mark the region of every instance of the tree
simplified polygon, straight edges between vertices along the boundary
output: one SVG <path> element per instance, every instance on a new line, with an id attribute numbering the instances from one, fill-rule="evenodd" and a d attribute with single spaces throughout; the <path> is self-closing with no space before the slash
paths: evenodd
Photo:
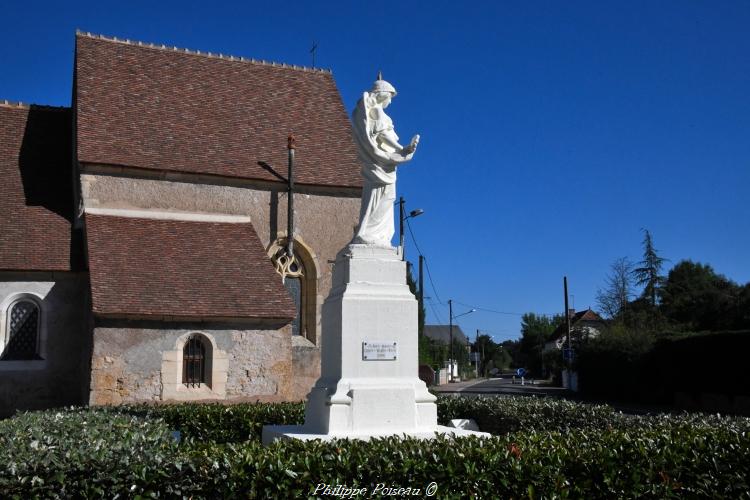
<path id="1" fill-rule="evenodd" d="M 652 237 L 650 233 L 647 229 L 641 229 L 644 233 L 643 246 L 644 247 L 643 260 L 639 262 L 640 267 L 633 270 L 633 276 L 636 280 L 636 284 L 644 287 L 642 294 L 643 297 L 648 299 L 652 307 L 657 306 L 657 301 L 658 291 L 663 278 L 660 274 L 662 266 L 668 260 L 659 256 L 654 246 Z"/>
<path id="2" fill-rule="evenodd" d="M 522 316 L 521 330 L 522 336 L 520 342 L 520 361 L 530 372 L 536 376 L 542 376 L 542 353 L 545 343 L 549 341 L 557 326 L 563 322 L 564 317 L 560 315 L 556 315 L 553 317 L 545 315 L 538 315 L 534 313 L 527 313 Z"/>
<path id="3" fill-rule="evenodd" d="M 418 288 L 417 283 L 412 274 L 413 265 L 409 265 L 407 268 L 407 284 L 409 288 L 411 293 L 416 297 L 418 297 Z M 426 313 L 426 311 L 422 304 L 422 307 L 418 307 L 418 334 L 420 338 L 423 336 Z"/>
<path id="4" fill-rule="evenodd" d="M 618 323 L 620 323 L 627 329 L 633 332 L 650 333 L 660 335 L 669 333 L 671 330 L 671 325 L 661 312 L 661 308 L 653 307 L 649 298 L 640 297 L 629 302 L 621 312 Z"/>
<path id="5" fill-rule="evenodd" d="M 475 342 L 476 350 L 479 354 L 480 362 L 480 375 L 487 376 L 492 368 L 496 368 L 502 371 L 510 367 L 512 360 L 511 355 L 503 345 L 495 343 L 493 339 L 488 335 L 483 334 L 478 336 Z"/>
<path id="6" fill-rule="evenodd" d="M 633 288 L 632 279 L 634 267 L 630 260 L 626 257 L 620 257 L 611 264 L 610 272 L 605 279 L 605 288 L 597 290 L 596 299 L 599 309 L 605 316 L 611 319 L 618 318 L 624 310 L 633 296 Z"/>
<path id="7" fill-rule="evenodd" d="M 522 367 L 524 363 L 521 361 L 520 346 L 520 340 L 504 340 L 500 345 L 502 349 L 510 358 L 510 367 Z"/>
<path id="8" fill-rule="evenodd" d="M 700 330 L 715 331 L 742 327 L 740 306 L 744 290 L 734 282 L 715 272 L 711 266 L 685 260 L 678 263 L 669 273 L 660 293 L 662 298 L 660 308 L 666 317 L 680 326 L 689 330 Z"/>
<path id="9" fill-rule="evenodd" d="M 425 307 L 418 307 L 418 360 L 419 364 L 424 364 L 434 366 L 436 365 L 441 366 L 443 365 L 438 363 L 438 359 L 443 357 L 438 355 L 436 347 L 432 345 L 431 341 L 423 335 L 426 313 Z M 407 268 L 407 284 L 412 294 L 418 297 L 418 290 L 417 283 L 412 274 L 412 270 L 413 266 L 409 265 Z"/>
<path id="10" fill-rule="evenodd" d="M 464 376 L 467 374 L 473 373 L 473 369 L 471 363 L 470 356 L 468 348 L 469 344 L 463 342 L 454 334 L 452 353 L 459 370 L 459 376 Z M 446 354 L 450 354 L 450 350 L 449 352 Z"/>
<path id="11" fill-rule="evenodd" d="M 737 302 L 737 312 L 735 316 L 735 320 L 734 329 L 750 329 L 750 283 L 748 283 L 739 291 Z"/>

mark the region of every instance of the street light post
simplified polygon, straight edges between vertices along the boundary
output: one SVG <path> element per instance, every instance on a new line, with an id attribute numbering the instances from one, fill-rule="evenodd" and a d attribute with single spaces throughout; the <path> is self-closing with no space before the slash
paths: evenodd
<path id="1" fill-rule="evenodd" d="M 453 334 L 453 319 L 472 313 L 476 311 L 476 309 L 472 309 L 464 313 L 460 314 L 456 316 L 453 316 L 452 311 L 452 299 L 448 299 L 449 309 L 449 328 L 450 348 L 449 371 L 449 381 L 452 382 L 454 381 L 453 371 L 454 361 L 455 363 L 454 357 Z"/>
<path id="2" fill-rule="evenodd" d="M 480 355 L 478 338 L 480 334 L 480 330 L 478 329 L 477 328 L 475 339 L 475 349 L 476 353 L 475 360 L 475 370 L 476 376 L 478 379 L 479 375 L 479 366 L 482 361 L 483 356 Z"/>

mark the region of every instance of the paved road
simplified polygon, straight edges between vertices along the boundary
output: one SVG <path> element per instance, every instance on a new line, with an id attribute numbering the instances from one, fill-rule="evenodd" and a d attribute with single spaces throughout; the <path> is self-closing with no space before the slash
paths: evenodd
<path id="1" fill-rule="evenodd" d="M 514 385 L 511 375 L 506 377 L 494 378 L 455 384 L 449 384 L 436 387 L 435 390 L 441 393 L 459 393 L 462 395 L 478 395 L 527 394 L 546 395 L 562 397 L 567 396 L 569 393 L 566 389 L 532 384 L 531 381 L 526 381 L 525 385 L 521 385 L 519 378 Z"/>
<path id="2" fill-rule="evenodd" d="M 485 379 L 444 385 L 431 388 L 436 392 L 470 397 L 485 396 L 494 396 L 501 397 L 515 395 L 533 395 L 557 397 L 580 401 L 582 400 L 574 393 L 562 388 L 528 384 L 521 386 L 517 379 L 516 384 L 512 384 L 512 375 L 499 378 Z M 613 401 L 587 401 L 591 403 L 604 403 L 623 413 L 637 415 L 647 414 L 668 413 L 676 410 L 666 405 L 654 405 L 631 403 L 624 403 Z"/>

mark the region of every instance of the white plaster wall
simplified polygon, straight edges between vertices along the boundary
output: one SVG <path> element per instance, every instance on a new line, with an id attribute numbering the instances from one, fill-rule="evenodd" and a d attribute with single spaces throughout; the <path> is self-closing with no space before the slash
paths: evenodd
<path id="1" fill-rule="evenodd" d="M 88 381 L 88 362 L 90 350 L 90 335 L 88 329 L 88 283 L 85 275 L 77 275 L 70 273 L 46 273 L 40 280 L 39 273 L 22 278 L 0 274 L 0 328 L 4 334 L 8 327 L 7 308 L 20 296 L 25 294 L 34 296 L 41 305 L 40 344 L 39 350 L 42 360 L 17 361 L 0 361 L 0 415 L 6 415 L 20 409 L 34 409 L 84 403 Z"/>

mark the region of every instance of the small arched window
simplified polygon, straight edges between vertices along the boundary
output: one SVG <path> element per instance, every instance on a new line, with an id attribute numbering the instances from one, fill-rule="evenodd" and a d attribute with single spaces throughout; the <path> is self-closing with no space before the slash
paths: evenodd
<path id="1" fill-rule="evenodd" d="M 10 306 L 7 312 L 7 322 L 0 360 L 6 361 L 15 360 L 32 360 L 41 359 L 38 353 L 40 325 L 40 309 L 36 302 L 27 299 L 17 301 Z"/>
<path id="2" fill-rule="evenodd" d="M 197 335 L 193 335 L 187 341 L 183 349 L 183 384 L 189 387 L 200 387 L 200 385 L 206 383 L 206 347 L 201 337 Z"/>

